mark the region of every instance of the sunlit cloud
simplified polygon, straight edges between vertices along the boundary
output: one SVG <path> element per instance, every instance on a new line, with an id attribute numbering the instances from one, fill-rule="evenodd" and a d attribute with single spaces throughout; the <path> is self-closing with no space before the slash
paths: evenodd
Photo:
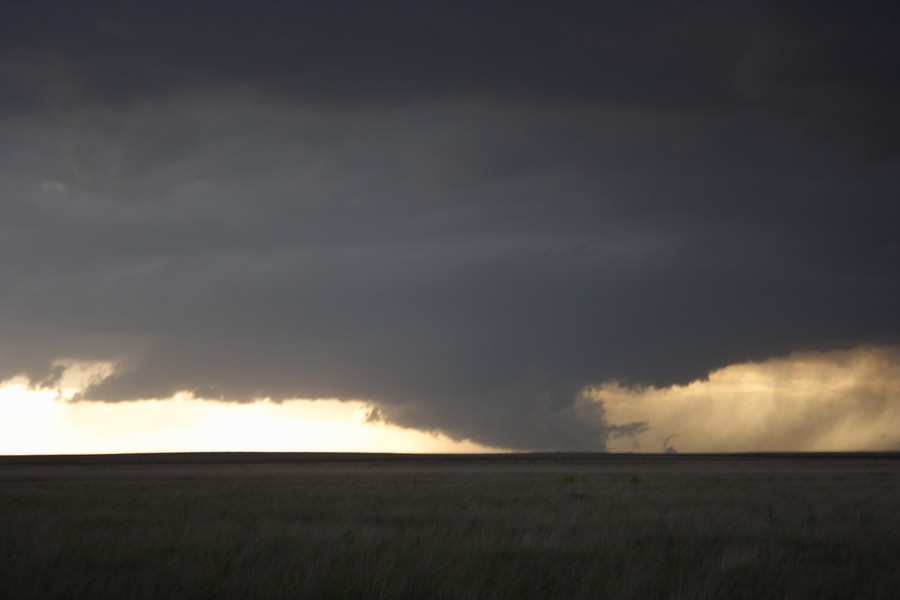
<path id="1" fill-rule="evenodd" d="M 893 347 L 877 347 L 822 353 L 800 353 L 759 363 L 737 364 L 711 373 L 707 379 L 684 386 L 633 389 L 613 383 L 588 390 L 586 397 L 603 403 L 607 419 L 612 423 L 647 422 L 647 427 L 630 435 L 614 437 L 607 444 L 611 451 L 663 452 L 667 447 L 684 452 L 900 450 L 900 349 Z"/>

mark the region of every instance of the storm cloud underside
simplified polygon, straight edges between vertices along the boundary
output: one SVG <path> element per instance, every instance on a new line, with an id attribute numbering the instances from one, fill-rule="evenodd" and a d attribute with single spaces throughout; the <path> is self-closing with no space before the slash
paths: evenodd
<path id="1" fill-rule="evenodd" d="M 335 397 L 370 401 L 389 421 L 505 448 L 602 448 L 611 430 L 600 403 L 585 412 L 581 390 L 609 381 L 659 387 L 690 382 L 728 365 L 813 350 L 898 341 L 900 287 L 900 164 L 900 15 L 892 3 L 818 4 L 813 14 L 772 4 L 576 3 L 552 11 L 545 3 L 336 3 L 12 2 L 0 7 L 0 134 L 0 381 L 24 372 L 33 382 L 52 381 L 54 360 L 116 362 L 117 374 L 87 389 L 84 397 L 111 401 L 169 397 L 180 391 L 229 400 Z"/>

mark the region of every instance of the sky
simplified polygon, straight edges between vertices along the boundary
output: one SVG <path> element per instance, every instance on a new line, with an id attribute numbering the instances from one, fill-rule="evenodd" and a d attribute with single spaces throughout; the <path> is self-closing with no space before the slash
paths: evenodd
<path id="1" fill-rule="evenodd" d="M 0 5 L 0 432 L 0 454 L 179 450 L 608 451 L 900 450 L 900 12 L 897 2 L 570 2 L 256 1 L 5 0 Z"/>

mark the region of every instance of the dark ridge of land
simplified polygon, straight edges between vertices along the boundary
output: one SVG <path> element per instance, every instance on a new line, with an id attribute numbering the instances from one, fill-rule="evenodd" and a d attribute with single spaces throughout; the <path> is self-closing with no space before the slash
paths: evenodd
<path id="1" fill-rule="evenodd" d="M 839 460 L 900 460 L 900 451 L 859 452 L 758 452 L 736 453 L 680 453 L 676 454 L 648 453 L 554 452 L 530 452 L 466 454 L 440 454 L 329 452 L 194 452 L 52 455 L 0 455 L 0 465 L 122 465 L 237 464 L 302 463 L 467 463 L 472 464 L 495 463 L 511 464 L 522 463 L 604 463 L 628 461 L 637 462 L 743 461 L 778 460 L 830 461 Z"/>
<path id="2" fill-rule="evenodd" d="M 565 453 L 443 454 L 334 453 L 165 453 L 143 454 L 0 456 L 0 482 L 45 482 L 232 481 L 266 480 L 273 481 L 295 481 L 321 476 L 366 479 L 380 472 L 386 476 L 439 478 L 560 476 L 567 474 L 574 476 L 705 476 L 711 473 L 803 475 L 813 472 L 871 471 L 900 473 L 900 453 L 870 452 L 840 453 L 655 454 Z"/>

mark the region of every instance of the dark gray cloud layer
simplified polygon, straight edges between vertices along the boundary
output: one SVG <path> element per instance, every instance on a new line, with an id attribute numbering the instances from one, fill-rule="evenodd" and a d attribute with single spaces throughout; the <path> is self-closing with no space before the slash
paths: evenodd
<path id="1" fill-rule="evenodd" d="M 115 360 L 122 366 L 117 376 L 89 390 L 89 397 L 111 400 L 166 396 L 180 389 L 227 399 L 314 397 L 369 398 L 388 419 L 497 445 L 528 448 L 601 448 L 610 430 L 599 407 L 590 414 L 574 401 L 584 386 L 612 379 L 660 386 L 689 381 L 727 364 L 805 349 L 894 340 L 899 332 L 900 119 L 900 20 L 894 3 L 816 4 L 813 12 L 757 3 L 574 3 L 553 11 L 544 3 L 248 3 L 119 2 L 6 2 L 0 10 L 0 378 L 23 372 L 44 380 L 54 359 Z"/>

